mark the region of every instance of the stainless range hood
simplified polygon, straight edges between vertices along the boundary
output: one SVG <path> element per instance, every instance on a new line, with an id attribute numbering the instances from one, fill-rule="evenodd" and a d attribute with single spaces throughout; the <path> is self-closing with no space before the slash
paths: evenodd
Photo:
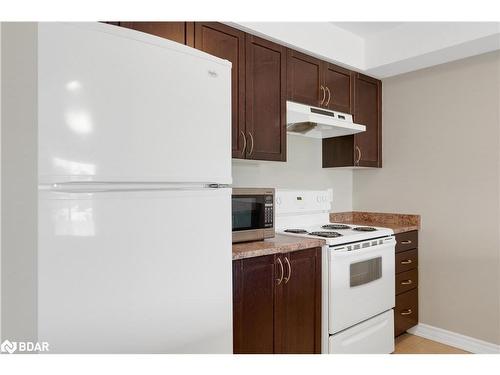
<path id="1" fill-rule="evenodd" d="M 287 101 L 287 132 L 291 134 L 315 138 L 328 138 L 353 134 L 365 131 L 366 127 L 363 125 L 353 123 L 352 115 L 297 103 L 289 101 Z"/>

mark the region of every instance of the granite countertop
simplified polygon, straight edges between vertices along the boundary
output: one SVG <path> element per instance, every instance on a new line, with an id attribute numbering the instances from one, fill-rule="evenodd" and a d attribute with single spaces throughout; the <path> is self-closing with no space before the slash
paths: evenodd
<path id="1" fill-rule="evenodd" d="M 420 230 L 420 215 L 404 214 L 387 213 L 365 212 L 356 211 L 352 212 L 330 213 L 330 221 L 333 222 L 357 225 L 362 226 L 376 226 L 389 228 L 393 230 L 395 234 L 416 230 Z"/>
<path id="2" fill-rule="evenodd" d="M 325 240 L 316 239 L 312 239 L 290 236 L 276 234 L 275 238 L 268 239 L 261 241 L 238 243 L 232 244 L 232 256 L 233 260 L 269 255 L 280 253 L 284 253 L 322 246 L 325 244 Z"/>

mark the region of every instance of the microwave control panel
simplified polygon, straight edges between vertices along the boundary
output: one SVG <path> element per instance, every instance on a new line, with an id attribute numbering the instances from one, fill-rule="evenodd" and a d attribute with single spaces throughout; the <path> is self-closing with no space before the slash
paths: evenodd
<path id="1" fill-rule="evenodd" d="M 271 228 L 274 226 L 273 223 L 274 220 L 273 195 L 266 195 L 264 200 L 265 204 L 264 209 L 264 217 L 265 215 L 264 222 L 264 227 L 267 228 Z"/>

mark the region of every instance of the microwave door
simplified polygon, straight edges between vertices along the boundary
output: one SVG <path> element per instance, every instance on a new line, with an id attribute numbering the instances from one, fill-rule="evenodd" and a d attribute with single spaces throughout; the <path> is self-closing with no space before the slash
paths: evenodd
<path id="1" fill-rule="evenodd" d="M 262 196 L 233 196 L 232 201 L 232 227 L 233 231 L 240 231 L 262 229 L 264 228 L 264 202 Z"/>

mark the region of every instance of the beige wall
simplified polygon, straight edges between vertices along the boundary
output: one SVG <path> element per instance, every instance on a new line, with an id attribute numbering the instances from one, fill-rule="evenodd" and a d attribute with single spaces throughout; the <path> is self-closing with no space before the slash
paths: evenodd
<path id="1" fill-rule="evenodd" d="M 334 192 L 333 211 L 350 211 L 352 207 L 352 170 L 322 169 L 322 140 L 289 135 L 287 141 L 287 162 L 266 162 L 243 160 L 234 160 L 232 165 L 233 185 L 239 187 L 269 187 L 299 189 L 321 189 L 332 188 Z"/>
<path id="2" fill-rule="evenodd" d="M 383 80 L 383 168 L 379 170 L 360 170 L 353 173 L 353 209 L 422 214 L 419 250 L 420 322 L 490 342 L 500 344 L 500 118 L 500 53 L 496 52 L 470 58 Z"/>

